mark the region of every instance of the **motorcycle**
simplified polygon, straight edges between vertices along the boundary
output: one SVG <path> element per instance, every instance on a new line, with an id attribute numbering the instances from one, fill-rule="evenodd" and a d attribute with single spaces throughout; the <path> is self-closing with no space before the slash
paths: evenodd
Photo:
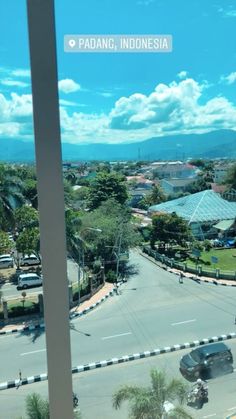
<path id="1" fill-rule="evenodd" d="M 74 392 L 73 395 L 73 408 L 76 408 L 78 405 L 79 401 L 77 396 Z"/>
<path id="2" fill-rule="evenodd" d="M 208 402 L 208 388 L 205 384 L 205 386 L 200 388 L 195 386 L 191 389 L 187 396 L 187 403 L 189 406 L 193 406 L 199 409 L 203 408 L 203 404 Z"/>

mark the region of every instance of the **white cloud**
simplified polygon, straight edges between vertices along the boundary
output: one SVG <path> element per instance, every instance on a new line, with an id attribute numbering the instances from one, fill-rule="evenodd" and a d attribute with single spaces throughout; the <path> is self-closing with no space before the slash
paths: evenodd
<path id="1" fill-rule="evenodd" d="M 226 76 L 224 75 L 221 76 L 220 81 L 222 83 L 224 83 L 230 85 L 236 82 L 236 72 L 232 72 Z"/>
<path id="2" fill-rule="evenodd" d="M 11 71 L 11 75 L 17 77 L 25 77 L 27 78 L 31 76 L 31 72 L 30 69 L 16 69 Z"/>
<path id="3" fill-rule="evenodd" d="M 62 137 L 63 142 L 78 143 L 116 143 L 140 141 L 153 137 L 178 134 L 203 133 L 218 129 L 235 129 L 236 123 L 236 105 L 229 101 L 226 97 L 220 96 L 213 97 L 208 100 L 204 99 L 204 93 L 208 85 L 207 82 L 199 83 L 191 77 L 178 82 L 174 81 L 168 84 L 159 83 L 148 96 L 139 92 L 126 97 L 120 97 L 114 104 L 113 108 L 107 113 L 89 113 L 77 111 L 80 104 L 62 99 L 60 101 L 60 114 Z M 20 95 L 13 92 L 9 98 L 0 93 L 0 135 L 6 135 L 28 139 L 33 136 L 32 127 L 32 95 Z"/>
<path id="4" fill-rule="evenodd" d="M 8 79 L 5 79 L 1 80 L 1 82 L 2 85 L 11 86 L 11 87 L 14 86 L 22 88 L 28 87 L 29 85 L 30 84 L 17 80 Z"/>
<path id="5" fill-rule="evenodd" d="M 81 89 L 81 86 L 73 80 L 71 79 L 62 79 L 64 80 L 60 80 L 58 84 L 59 90 L 66 94 L 70 93 L 75 92 Z"/>
<path id="6" fill-rule="evenodd" d="M 221 7 L 220 7 L 217 9 L 218 13 L 222 15 L 222 17 L 227 18 L 235 18 L 236 16 L 236 9 L 234 9 L 232 5 L 225 8 Z"/>
<path id="7" fill-rule="evenodd" d="M 144 6 L 148 6 L 156 1 L 154 0 L 138 0 L 137 3 L 139 5 Z"/>
<path id="8" fill-rule="evenodd" d="M 186 78 L 188 74 L 188 72 L 186 71 L 180 71 L 177 75 L 180 80 L 181 78 L 181 80 Z"/>
<path id="9" fill-rule="evenodd" d="M 62 99 L 60 99 L 59 102 L 61 106 L 68 106 L 73 107 L 78 106 L 82 107 L 80 106 L 86 106 L 83 104 L 79 104 L 75 102 Z"/>
<path id="10" fill-rule="evenodd" d="M 97 92 L 97 94 L 106 98 L 109 98 L 114 96 L 114 93 L 110 92 Z"/>

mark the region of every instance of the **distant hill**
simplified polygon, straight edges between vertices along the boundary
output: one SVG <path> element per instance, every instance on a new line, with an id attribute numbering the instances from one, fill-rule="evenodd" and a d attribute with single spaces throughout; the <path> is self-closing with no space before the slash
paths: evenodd
<path id="1" fill-rule="evenodd" d="M 162 137 L 156 137 L 144 141 L 127 144 L 91 144 L 77 145 L 66 143 L 62 143 L 63 160 L 79 161 L 102 160 L 114 161 L 121 160 L 154 160 L 159 159 L 163 160 L 178 159 L 183 159 L 191 157 L 216 158 L 222 158 L 227 157 L 232 158 L 236 158 L 236 131 L 232 130 L 220 130 L 202 134 L 177 135 Z M 34 144 L 31 142 L 25 142 L 21 140 L 6 139 L 0 139 L 0 161 L 23 162 L 35 161 Z"/>

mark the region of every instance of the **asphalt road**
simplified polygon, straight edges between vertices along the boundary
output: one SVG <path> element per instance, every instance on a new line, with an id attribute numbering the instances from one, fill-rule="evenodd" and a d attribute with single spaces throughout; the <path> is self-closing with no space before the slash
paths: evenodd
<path id="1" fill-rule="evenodd" d="M 160 269 L 154 264 L 136 253 L 132 253 L 131 259 L 139 268 L 139 273 L 131 278 L 128 283 L 122 286 L 122 294 L 112 297 L 94 311 L 87 315 L 73 321 L 74 330 L 71 331 L 72 359 L 73 366 L 152 349 L 235 331 L 234 318 L 236 311 L 236 288 L 215 286 L 206 284 L 198 284 L 186 279 L 181 286 L 174 275 Z M 164 357 L 156 357 L 151 360 L 139 361 L 121 366 L 110 367 L 103 370 L 90 372 L 77 375 L 74 379 L 86 383 L 84 387 L 78 389 L 81 396 L 81 407 L 85 409 L 85 418 L 99 417 L 106 418 L 111 417 L 111 404 L 105 402 L 111 395 L 111 390 L 117 385 L 124 382 L 138 370 L 134 365 L 143 365 L 143 371 L 153 364 L 158 365 L 163 362 L 176 374 L 178 373 L 178 363 L 183 351 L 175 354 L 164 355 L 167 360 L 169 356 L 172 361 L 164 361 Z M 21 369 L 23 377 L 46 372 L 45 334 L 42 330 L 40 336 L 34 333 L 28 334 L 19 334 L 1 338 L 0 382 L 18 378 L 18 370 Z M 224 398 L 224 403 L 219 403 L 219 408 L 226 410 L 236 405 L 233 401 L 236 388 L 235 383 L 235 373 L 225 378 L 219 378 L 215 383 L 222 379 L 234 383 L 231 391 L 229 386 Z M 100 394 L 103 388 L 107 388 L 107 399 L 99 401 L 95 394 Z M 99 416 L 92 416 L 92 409 L 96 410 L 96 402 L 104 413 Z M 221 396 L 221 383 L 216 389 L 214 394 Z M 31 385 L 34 391 L 38 385 L 46 388 L 45 383 Z M 143 379 L 143 373 L 139 372 L 133 378 Z M 229 345 L 234 345 L 234 356 L 236 361 L 236 354 L 235 345 L 233 341 Z M 112 416 L 121 418 L 120 413 L 115 412 Z M 88 389 L 82 400 L 84 388 Z M 204 409 L 212 408 L 210 402 Z M 0 397 L 8 391 L 0 392 Z M 26 391 L 21 387 L 21 393 Z M 115 370 L 115 376 L 111 374 Z M 216 398 L 217 404 L 220 399 Z"/>
<path id="2" fill-rule="evenodd" d="M 170 353 L 153 358 L 149 358 L 109 367 L 73 375 L 73 386 L 74 390 L 79 396 L 81 410 L 83 419 L 111 419 L 128 419 L 128 407 L 126 402 L 118 412 L 112 408 L 112 394 L 123 384 L 146 386 L 150 385 L 149 374 L 151 368 L 155 368 L 165 370 L 169 378 L 177 377 L 181 378 L 178 368 L 180 357 L 189 351 L 185 351 Z M 203 406 L 202 410 L 196 410 L 192 408 L 187 408 L 195 419 L 205 418 L 223 419 L 228 414 L 236 412 L 236 403 L 235 399 L 236 389 L 236 372 L 230 374 L 224 375 L 208 381 L 209 391 L 209 402 Z M 0 392 L 1 410 L 1 418 L 8 419 L 15 419 L 24 414 L 25 397 L 32 392 L 37 392 L 47 399 L 48 395 L 48 389 L 47 382 L 42 382 L 20 387 L 18 390 L 13 389 Z M 236 360 L 236 341 L 231 341 L 229 344 Z"/>
<path id="3" fill-rule="evenodd" d="M 200 285 L 191 281 L 186 281 L 181 286 L 172 274 L 158 268 L 148 260 L 135 253 L 132 257 L 132 262 L 139 265 L 139 273 L 132 278 L 126 285 L 122 286 L 122 294 L 112 297 L 94 311 L 81 318 L 74 320 L 72 324 L 74 328 L 71 332 L 72 362 L 73 366 L 101 360 L 174 344 L 187 342 L 197 339 L 235 331 L 234 314 L 236 310 L 236 289 L 204 284 Z M 22 371 L 24 376 L 34 375 L 46 371 L 45 334 L 43 330 L 39 332 L 24 333 L 1 338 L 1 347 L 4 348 L 0 361 L 1 381 L 14 379 L 19 367 Z"/>

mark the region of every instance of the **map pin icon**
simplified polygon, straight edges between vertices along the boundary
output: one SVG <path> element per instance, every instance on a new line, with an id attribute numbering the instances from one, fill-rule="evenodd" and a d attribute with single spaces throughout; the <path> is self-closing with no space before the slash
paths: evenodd
<path id="1" fill-rule="evenodd" d="M 68 41 L 70 47 L 73 48 L 75 47 L 76 43 L 77 42 L 73 39 L 70 39 L 69 42 Z"/>

